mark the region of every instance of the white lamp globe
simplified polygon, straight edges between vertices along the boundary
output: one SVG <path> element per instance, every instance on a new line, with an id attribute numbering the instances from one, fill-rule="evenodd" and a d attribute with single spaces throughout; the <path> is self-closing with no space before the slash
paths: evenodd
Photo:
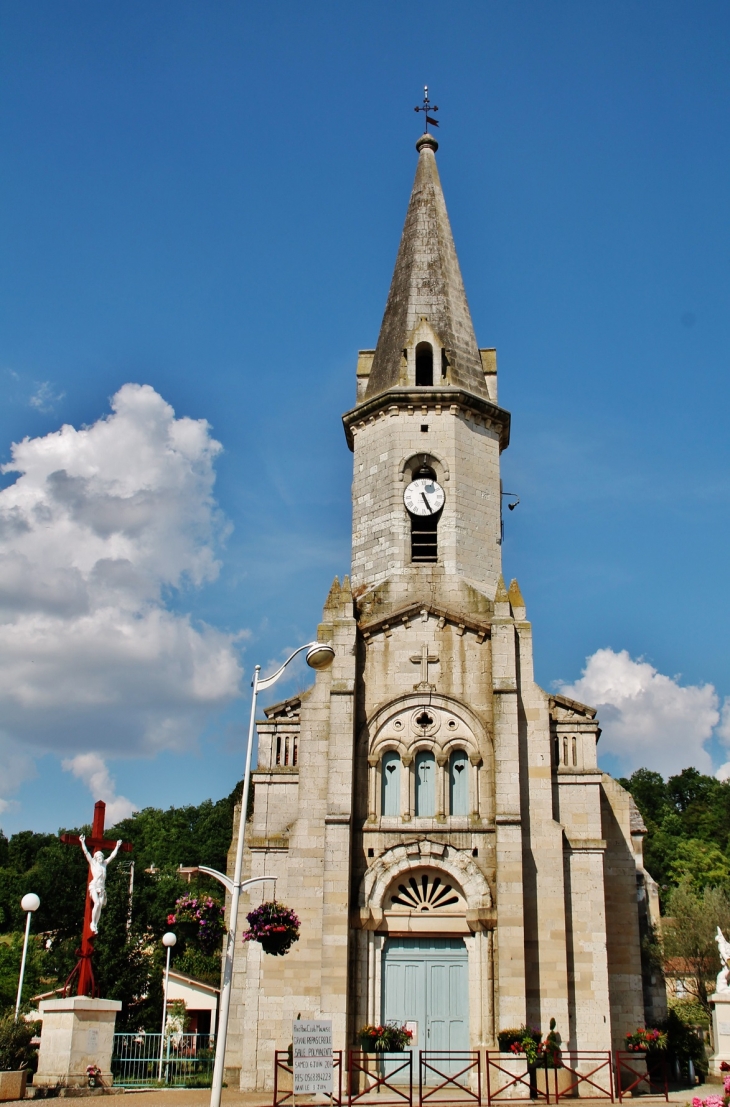
<path id="1" fill-rule="evenodd" d="M 329 667 L 333 662 L 335 655 L 335 651 L 330 645 L 323 643 L 319 643 L 312 646 L 307 652 L 306 657 L 306 661 L 309 666 L 315 670 L 320 671 Z"/>
<path id="2" fill-rule="evenodd" d="M 27 893 L 21 900 L 21 908 L 27 912 L 34 912 L 40 907 L 40 899 L 35 893 Z"/>
<path id="3" fill-rule="evenodd" d="M 170 948 L 174 946 L 177 940 L 176 935 L 172 932 L 166 932 L 162 938 L 162 944 L 166 947 Z"/>

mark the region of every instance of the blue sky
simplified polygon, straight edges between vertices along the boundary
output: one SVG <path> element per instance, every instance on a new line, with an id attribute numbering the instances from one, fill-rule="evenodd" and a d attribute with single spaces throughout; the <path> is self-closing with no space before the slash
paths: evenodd
<path id="1" fill-rule="evenodd" d="M 426 82 L 440 108 L 439 165 L 479 344 L 498 347 L 501 403 L 512 411 L 512 443 L 504 458 L 504 482 L 522 501 L 506 520 L 505 575 L 518 577 L 535 630 L 537 680 L 599 695 L 601 661 L 608 680 L 604 765 L 618 771 L 643 763 L 675 772 L 678 755 L 706 770 L 726 762 L 728 674 L 728 388 L 730 233 L 727 222 L 730 8 L 723 2 L 455 2 L 439 12 L 405 0 L 393 3 L 110 3 L 3 0 L 1 13 L 2 271 L 0 462 L 27 436 L 25 496 L 52 436 L 65 423 L 83 431 L 73 449 L 96 451 L 112 397 L 127 384 L 149 385 L 176 415 L 146 392 L 125 393 L 109 435 L 153 422 L 161 434 L 196 433 L 195 458 L 181 455 L 155 492 L 170 509 L 129 614 L 129 627 L 163 609 L 174 640 L 228 659 L 211 694 L 192 697 L 165 672 L 140 701 L 134 677 L 132 721 L 118 687 L 79 707 L 87 675 L 71 645 L 83 616 L 55 613 L 43 631 L 23 609 L 22 640 L 6 638 L 2 757 L 6 780 L 0 826 L 52 830 L 90 818 L 90 787 L 140 806 L 191 803 L 228 792 L 242 770 L 249 673 L 313 636 L 332 576 L 348 571 L 351 462 L 339 418 L 354 402 L 356 349 L 375 345 L 414 171 L 419 121 L 412 111 Z M 15 653 L 47 648 L 55 634 L 54 678 L 26 684 L 13 668 Z M 34 588 L 68 531 L 70 516 L 55 515 L 44 553 L 25 551 Z M 94 504 L 112 494 L 115 479 L 94 472 Z M 299 670 L 275 695 L 292 693 L 307 677 Z M 677 724 L 663 761 L 663 727 Z M 20 477 L 4 473 L 5 492 Z"/>

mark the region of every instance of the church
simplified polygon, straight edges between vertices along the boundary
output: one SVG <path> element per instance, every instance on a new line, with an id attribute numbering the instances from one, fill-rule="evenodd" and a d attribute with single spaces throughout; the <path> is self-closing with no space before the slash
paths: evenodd
<path id="1" fill-rule="evenodd" d="M 248 910 L 263 898 L 260 890 L 243 897 L 239 916 L 226 1063 L 227 1081 L 249 1091 L 272 1087 L 275 1050 L 288 1048 L 295 1017 L 332 1019 L 334 1049 L 357 1048 L 361 1026 L 393 1020 L 411 1025 L 415 1049 L 496 1049 L 499 1030 L 527 1024 L 546 1032 L 553 1017 L 565 1045 L 578 1050 L 622 1049 L 624 1035 L 660 1015 L 660 989 L 642 962 L 641 939 L 658 916 L 657 887 L 642 865 L 644 825 L 630 795 L 596 765 L 600 728 L 595 708 L 540 689 L 533 677 L 532 629 L 518 582 L 503 579 L 500 455 L 510 442 L 510 413 L 499 406 L 496 350 L 477 344 L 436 164 L 437 141 L 428 132 L 419 138 L 416 174 L 377 345 L 357 356 L 355 405 L 343 416 L 345 438 L 353 456 L 351 577 L 334 581 L 324 605 L 317 638 L 334 646 L 335 660 L 308 691 L 266 709 L 258 727 L 258 761 L 246 835 L 245 876 L 277 875 L 276 896 L 301 919 L 301 938 L 283 958 L 265 955 L 257 943 L 241 943 Z"/>

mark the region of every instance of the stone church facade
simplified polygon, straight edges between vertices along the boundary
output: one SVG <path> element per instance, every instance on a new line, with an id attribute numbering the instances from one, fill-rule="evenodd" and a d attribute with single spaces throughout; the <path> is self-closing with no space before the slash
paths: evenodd
<path id="1" fill-rule="evenodd" d="M 289 1046 L 292 1018 L 332 1018 L 335 1049 L 357 1046 L 360 1026 L 392 1019 L 412 1023 L 416 1048 L 495 1048 L 498 1029 L 528 1024 L 546 1029 L 554 1016 L 566 1045 L 587 1051 L 618 1048 L 627 1032 L 642 1024 L 654 990 L 641 960 L 641 934 L 657 915 L 656 886 L 643 868 L 641 845 L 645 828 L 629 794 L 597 767 L 598 722 L 594 708 L 542 690 L 533 679 L 532 630 L 518 584 L 502 579 L 500 453 L 509 444 L 510 414 L 498 404 L 496 351 L 478 348 L 437 171 L 433 135 L 418 139 L 418 166 L 377 348 L 359 352 L 356 403 L 342 421 L 354 457 L 352 577 L 333 581 L 317 636 L 335 647 L 335 661 L 304 694 L 268 708 L 260 725 L 252 814 L 246 832 L 246 876 L 277 875 L 276 895 L 302 919 L 301 938 L 286 957 L 266 956 L 256 943 L 237 944 L 226 1066 L 229 1080 L 248 1090 L 271 1087 L 274 1050 Z M 263 897 L 259 891 L 243 900 L 236 932 L 246 930 L 245 913 Z"/>

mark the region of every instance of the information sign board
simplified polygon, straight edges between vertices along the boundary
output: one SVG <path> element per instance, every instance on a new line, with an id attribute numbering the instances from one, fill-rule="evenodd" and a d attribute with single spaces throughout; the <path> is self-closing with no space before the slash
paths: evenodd
<path id="1" fill-rule="evenodd" d="M 293 1057 L 294 1095 L 332 1094 L 333 1055 L 332 1050 L 332 1020 L 294 1020 L 292 1037 Z"/>

